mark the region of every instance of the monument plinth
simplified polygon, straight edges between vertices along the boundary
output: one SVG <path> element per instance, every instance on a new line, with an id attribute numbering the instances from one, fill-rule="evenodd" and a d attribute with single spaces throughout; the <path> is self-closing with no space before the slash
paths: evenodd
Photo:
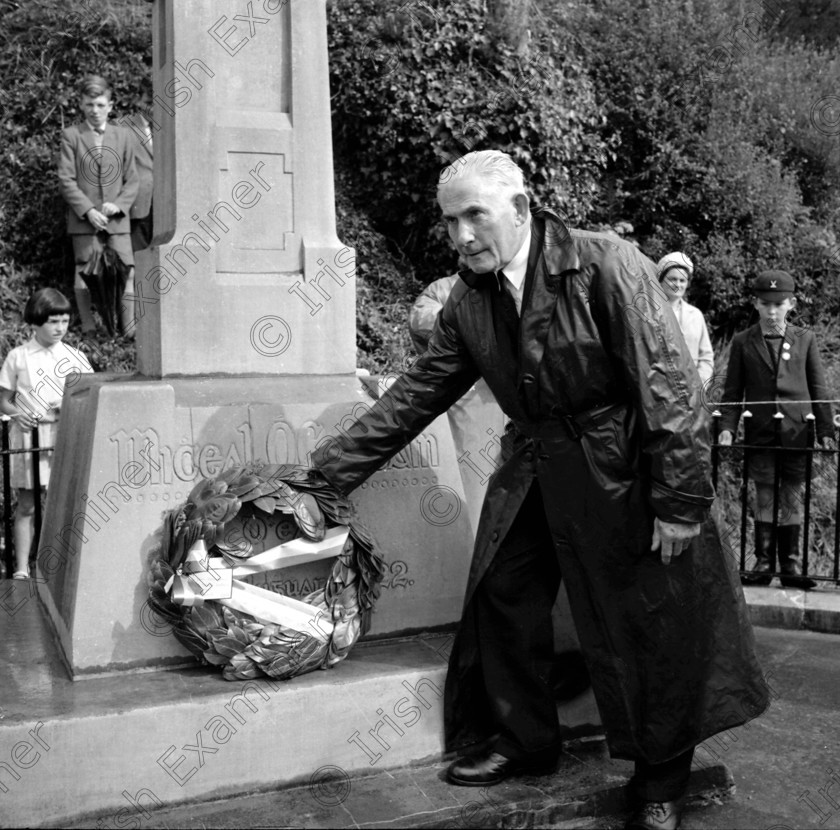
<path id="1" fill-rule="evenodd" d="M 324 2 L 279 1 L 248 5 L 252 18 L 235 2 L 209 4 L 195 0 L 155 0 L 154 47 L 155 247 L 138 278 L 138 368 L 144 376 L 352 374 L 355 367 L 355 252 L 340 243 L 336 235 Z"/>
<path id="2" fill-rule="evenodd" d="M 355 377 L 355 255 L 336 237 L 324 0 L 267 0 L 255 3 L 154 0 L 154 245 L 138 257 L 136 281 L 138 376 L 92 375 L 78 380 L 66 393 L 39 554 L 40 592 L 56 630 L 66 664 L 74 678 L 129 669 L 158 668 L 194 661 L 147 606 L 146 565 L 165 511 L 183 502 L 196 482 L 232 466 L 259 462 L 305 464 L 320 440 L 347 427 L 353 411 L 372 402 Z M 370 523 L 389 568 L 371 633 L 401 633 L 454 623 L 459 618 L 472 541 L 451 433 L 443 417 L 356 495 L 362 519 Z M 325 577 L 315 566 L 271 576 L 294 596 L 303 595 Z"/>

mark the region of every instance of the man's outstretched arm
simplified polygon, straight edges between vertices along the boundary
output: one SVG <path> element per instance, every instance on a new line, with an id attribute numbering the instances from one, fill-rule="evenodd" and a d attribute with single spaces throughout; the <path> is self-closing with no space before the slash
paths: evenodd
<path id="1" fill-rule="evenodd" d="M 403 448 L 439 415 L 444 412 L 475 383 L 479 375 L 454 326 L 454 316 L 440 314 L 426 353 L 410 369 L 396 379 L 383 395 L 371 405 L 357 404 L 353 413 L 359 412 L 359 417 L 345 429 L 340 423 L 335 434 L 322 438 L 312 455 L 311 464 L 341 492 L 347 494 L 357 487 L 389 459 Z"/>

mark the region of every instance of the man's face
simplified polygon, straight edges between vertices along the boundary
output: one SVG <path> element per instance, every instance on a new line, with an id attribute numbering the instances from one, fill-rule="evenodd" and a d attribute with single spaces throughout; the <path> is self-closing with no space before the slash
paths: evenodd
<path id="1" fill-rule="evenodd" d="M 112 104 L 110 98 L 105 95 L 94 96 L 83 96 L 81 99 L 81 107 L 87 121 L 94 127 L 102 127 L 105 123 L 112 108 Z"/>
<path id="2" fill-rule="evenodd" d="M 477 273 L 495 272 L 505 267 L 513 258 L 523 243 L 527 231 L 528 213 L 528 201 L 524 194 L 517 195 L 511 189 L 474 174 L 455 178 L 440 189 L 439 202 L 449 235 L 468 268 Z"/>

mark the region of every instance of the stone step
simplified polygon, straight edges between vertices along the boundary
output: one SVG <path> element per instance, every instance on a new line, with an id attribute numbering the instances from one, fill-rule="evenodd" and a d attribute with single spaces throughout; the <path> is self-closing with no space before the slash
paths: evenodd
<path id="1" fill-rule="evenodd" d="M 609 759 L 603 739 L 595 738 L 567 742 L 557 772 L 550 776 L 516 778 L 491 788 L 454 787 L 444 781 L 445 763 L 416 765 L 365 775 L 352 775 L 338 767 L 322 768 L 303 785 L 208 802 L 138 812 L 132 817 L 144 826 L 165 827 L 171 830 L 200 828 L 267 827 L 317 829 L 324 828 L 556 828 L 598 829 L 622 828 L 628 810 L 625 789 L 633 764 Z M 700 797 L 720 799 L 732 790 L 732 779 L 726 767 L 718 764 L 694 769 L 690 783 L 688 801 Z M 74 829 L 110 827 L 101 816 L 92 815 L 64 826 Z"/>
<path id="2" fill-rule="evenodd" d="M 31 583 L 3 581 L 9 607 L 17 610 L 5 623 L 0 644 L 0 730 L 0 827 L 66 824 L 82 814 L 98 814 L 101 828 L 130 826 L 138 810 L 293 786 L 338 768 L 342 775 L 356 776 L 443 758 L 442 701 L 447 658 L 453 637 L 447 633 L 358 644 L 347 659 L 332 670 L 315 672 L 287 681 L 226 682 L 218 671 L 196 667 L 70 681 Z M 560 709 L 567 737 L 598 731 L 599 720 L 590 692 Z"/>
<path id="3" fill-rule="evenodd" d="M 757 626 L 795 630 L 808 630 L 825 633 L 840 634 L 840 591 L 833 585 L 821 584 L 817 590 L 806 591 L 781 587 L 777 579 L 769 587 L 754 586 L 744 587 L 744 593 L 750 613 L 750 620 L 753 626 Z"/>
<path id="4" fill-rule="evenodd" d="M 227 683 L 217 672 L 199 668 L 122 675 L 72 682 L 62 665 L 32 583 L 3 581 L 4 635 L 0 640 L 0 729 L 0 827 L 58 825 L 95 813 L 99 827 L 134 826 L 138 811 L 186 803 L 200 805 L 209 800 L 261 792 L 269 799 L 291 787 L 305 799 L 309 780 L 334 768 L 359 780 L 374 773 L 427 762 L 440 771 L 443 755 L 441 705 L 446 662 L 453 635 L 444 633 L 399 640 L 360 643 L 346 661 L 331 671 L 314 673 L 283 683 Z M 567 738 L 597 733 L 600 721 L 590 692 L 559 708 Z M 592 774 L 602 788 L 609 767 Z M 750 589 L 768 601 L 770 589 Z M 630 775 L 626 765 L 616 775 Z M 463 792 L 445 785 L 443 792 Z"/>

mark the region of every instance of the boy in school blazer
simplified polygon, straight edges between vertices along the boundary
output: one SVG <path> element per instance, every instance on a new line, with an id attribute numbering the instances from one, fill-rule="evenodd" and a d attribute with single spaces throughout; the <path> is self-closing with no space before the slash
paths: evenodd
<path id="1" fill-rule="evenodd" d="M 777 412 L 781 414 L 780 446 L 805 449 L 807 442 L 807 416 L 814 414 L 817 440 L 827 447 L 833 440 L 832 410 L 829 404 L 819 402 L 829 398 L 815 335 L 812 330 L 787 323 L 786 316 L 796 305 L 794 277 L 783 271 L 764 271 L 752 283 L 753 302 L 759 316 L 759 322 L 733 338 L 722 401 L 747 404 L 724 407 L 719 444 L 731 445 L 742 410 L 748 408 L 753 417 L 745 419 L 745 444 L 769 448 L 750 451 L 748 474 L 756 486 L 755 527 L 756 562 L 752 573 L 741 578 L 744 584 L 769 584 L 775 569 L 777 553 L 782 586 L 809 589 L 817 583 L 802 575 L 799 542 L 801 520 L 800 509 L 805 473 L 805 453 L 785 451 L 780 456 L 780 500 L 777 532 L 773 533 L 775 449 Z"/>
<path id="2" fill-rule="evenodd" d="M 111 92 L 107 82 L 99 76 L 86 76 L 80 84 L 80 106 L 86 118 L 83 122 L 63 130 L 57 170 L 61 194 L 67 204 L 67 232 L 73 243 L 75 263 L 74 290 L 84 331 L 95 329 L 89 292 L 80 274 L 96 248 L 102 241 L 115 251 L 129 270 L 125 288 L 123 322 L 125 331 L 130 332 L 133 325 L 133 272 L 134 260 L 130 237 L 129 212 L 137 196 L 139 183 L 134 156 L 134 140 L 127 129 L 107 121 L 112 108 Z"/>

